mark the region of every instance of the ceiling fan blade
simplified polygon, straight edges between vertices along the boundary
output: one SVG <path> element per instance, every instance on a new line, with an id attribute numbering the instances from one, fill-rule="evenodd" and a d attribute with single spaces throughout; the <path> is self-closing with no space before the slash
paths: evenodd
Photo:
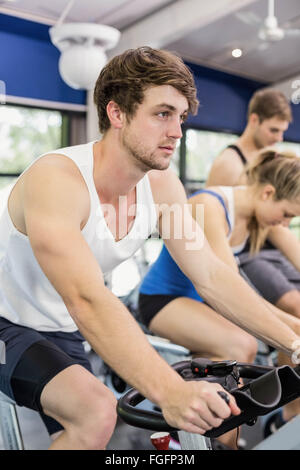
<path id="1" fill-rule="evenodd" d="M 241 11 L 235 13 L 235 17 L 241 21 L 242 22 L 251 26 L 256 26 L 262 23 L 262 19 L 256 14 L 250 11 Z"/>
<path id="2" fill-rule="evenodd" d="M 300 29 L 284 29 L 285 35 L 289 37 L 300 37 Z"/>

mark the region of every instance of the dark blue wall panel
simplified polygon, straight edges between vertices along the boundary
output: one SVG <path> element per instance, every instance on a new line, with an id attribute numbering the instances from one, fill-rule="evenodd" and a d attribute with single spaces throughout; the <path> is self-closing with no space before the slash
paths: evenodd
<path id="1" fill-rule="evenodd" d="M 58 67 L 59 51 L 52 44 L 50 40 L 48 31 L 49 27 L 44 25 L 4 15 L 0 15 L 0 80 L 4 81 L 6 85 L 6 93 L 10 95 L 38 99 L 78 104 L 86 104 L 86 92 L 73 89 L 64 83 L 59 74 Z"/>
<path id="2" fill-rule="evenodd" d="M 48 32 L 49 30 L 49 26 L 44 24 L 22 19 L 14 16 L 4 15 L 6 14 L 0 14 L 0 30 L 4 32 L 8 32 L 13 34 L 22 35 L 26 37 L 33 37 L 31 38 L 47 41 L 49 41 L 49 36 Z"/>
<path id="3" fill-rule="evenodd" d="M 197 65 L 189 63 L 187 64 L 194 74 L 200 103 L 200 107 L 197 115 L 188 119 L 187 124 L 199 128 L 205 128 L 215 130 L 223 130 L 240 134 L 246 126 L 248 104 L 254 92 L 260 88 L 268 85 L 268 83 L 258 82 L 229 74 Z M 292 105 L 293 117 L 293 121 L 285 135 L 285 140 L 300 142 L 300 104 L 298 105 Z"/>
<path id="4" fill-rule="evenodd" d="M 285 135 L 285 140 L 295 141 L 296 142 L 300 142 L 300 104 L 294 105 L 296 104 L 292 104 L 293 121 L 290 125 L 288 130 Z"/>
<path id="5" fill-rule="evenodd" d="M 198 97 L 200 104 L 198 115 L 189 119 L 188 124 L 198 127 L 202 127 L 214 129 L 221 129 L 236 133 L 241 133 L 246 125 L 247 106 L 252 94 L 258 89 L 265 85 L 265 83 L 256 82 L 226 73 L 189 63 L 187 64 L 194 74 L 198 92 Z"/>

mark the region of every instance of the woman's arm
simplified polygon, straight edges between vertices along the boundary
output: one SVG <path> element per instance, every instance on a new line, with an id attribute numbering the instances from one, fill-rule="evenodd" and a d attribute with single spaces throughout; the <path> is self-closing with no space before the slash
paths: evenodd
<path id="1" fill-rule="evenodd" d="M 199 225 L 203 224 L 203 229 L 207 239 L 211 247 L 217 256 L 226 264 L 231 267 L 238 272 L 238 267 L 229 245 L 227 237 L 227 232 L 228 228 L 224 210 L 220 205 L 218 201 L 214 198 L 207 194 L 203 193 L 190 199 L 193 205 L 193 216 Z M 282 321 L 300 336 L 300 319 L 296 318 L 276 307 L 263 298 L 262 300 L 266 307 Z M 296 254 L 299 250 L 299 262 L 300 260 L 300 246 L 299 242 L 293 233 L 285 227 L 280 226 L 280 238 L 285 242 L 286 250 Z M 198 220 L 196 206 L 200 203 L 205 204 L 204 209 L 204 219 Z"/>
<path id="2" fill-rule="evenodd" d="M 300 272 L 300 243 L 295 234 L 288 228 L 280 225 L 270 229 L 269 233 L 268 238 L 273 245 L 282 252 L 298 271 Z"/>
<path id="3" fill-rule="evenodd" d="M 297 333 L 298 336 L 300 336 L 300 319 L 290 314 L 283 311 L 275 306 L 264 299 L 263 299 L 265 303 L 274 314 L 282 321 Z"/>
<path id="4" fill-rule="evenodd" d="M 150 179 L 155 202 L 159 207 L 159 229 L 168 250 L 185 275 L 190 279 L 199 293 L 215 310 L 240 327 L 269 344 L 289 354 L 293 354 L 295 341 L 299 339 L 298 335 L 267 308 L 260 297 L 255 292 L 242 278 L 237 272 L 223 262 L 212 250 L 201 228 L 193 218 L 182 185 L 176 176 L 168 173 L 163 179 L 158 175 Z"/>
<path id="5" fill-rule="evenodd" d="M 201 194 L 191 197 L 188 202 L 192 204 L 192 213 L 193 217 L 202 229 L 209 244 L 217 257 L 230 267 L 237 272 L 238 268 L 233 254 L 230 247 L 227 235 L 229 229 L 225 215 L 224 209 L 216 198 L 206 193 L 201 193 Z"/>

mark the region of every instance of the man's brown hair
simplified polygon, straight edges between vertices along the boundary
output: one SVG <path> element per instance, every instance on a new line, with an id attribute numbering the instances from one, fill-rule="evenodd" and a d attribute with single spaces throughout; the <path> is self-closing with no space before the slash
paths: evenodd
<path id="1" fill-rule="evenodd" d="M 280 91 L 275 89 L 265 89 L 256 91 L 249 102 L 248 111 L 248 119 L 252 113 L 256 113 L 258 116 L 261 122 L 267 119 L 270 119 L 277 116 L 281 120 L 292 122 L 292 113 L 290 105 L 287 99 L 284 94 Z"/>
<path id="2" fill-rule="evenodd" d="M 94 91 L 94 101 L 97 107 L 100 132 L 105 133 L 110 127 L 110 122 L 106 112 L 107 105 L 111 100 L 117 103 L 122 112 L 126 113 L 128 119 L 133 117 L 139 104 L 143 102 L 145 90 L 152 86 L 170 85 L 177 89 L 188 101 L 189 108 L 189 112 L 196 114 L 198 107 L 197 92 L 193 76 L 191 72 L 180 58 L 170 52 L 163 50 L 158 50 L 147 47 L 139 47 L 141 48 L 128 50 L 122 54 L 113 58 L 101 71 L 96 83 Z"/>

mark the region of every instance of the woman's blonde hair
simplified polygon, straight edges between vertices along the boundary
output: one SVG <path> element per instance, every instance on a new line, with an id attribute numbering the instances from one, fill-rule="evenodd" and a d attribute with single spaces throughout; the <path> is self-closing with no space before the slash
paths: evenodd
<path id="1" fill-rule="evenodd" d="M 278 152 L 272 149 L 268 149 L 261 152 L 255 160 L 246 167 L 245 171 L 247 178 L 248 185 L 259 186 L 270 184 L 275 188 L 274 201 L 287 200 L 294 201 L 300 198 L 300 158 L 294 152 L 290 151 Z M 250 234 L 250 253 L 255 254 L 261 249 L 267 237 L 269 228 L 265 229 L 260 227 L 255 216 L 253 216 L 248 225 L 248 229 Z"/>

